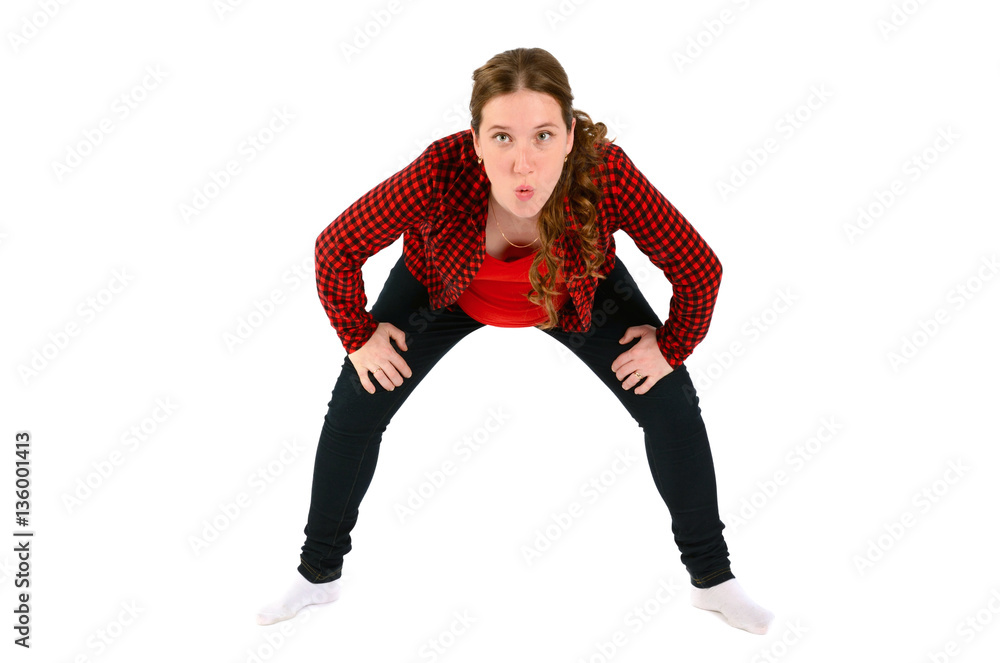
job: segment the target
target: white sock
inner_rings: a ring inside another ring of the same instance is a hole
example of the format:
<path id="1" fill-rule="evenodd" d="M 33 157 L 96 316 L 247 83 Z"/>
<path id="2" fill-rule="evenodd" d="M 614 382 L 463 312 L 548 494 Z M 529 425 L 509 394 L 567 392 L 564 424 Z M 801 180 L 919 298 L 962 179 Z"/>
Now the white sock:
<path id="1" fill-rule="evenodd" d="M 756 634 L 766 634 L 769 626 L 774 617 L 772 613 L 756 603 L 748 596 L 735 578 L 708 588 L 692 587 L 691 604 L 697 608 L 719 612 L 731 626 Z"/>
<path id="2" fill-rule="evenodd" d="M 292 585 L 283 598 L 266 606 L 257 612 L 257 625 L 267 625 L 292 618 L 303 608 L 308 605 L 328 603 L 338 599 L 340 592 L 340 579 L 325 583 L 311 583 L 296 571 Z"/>

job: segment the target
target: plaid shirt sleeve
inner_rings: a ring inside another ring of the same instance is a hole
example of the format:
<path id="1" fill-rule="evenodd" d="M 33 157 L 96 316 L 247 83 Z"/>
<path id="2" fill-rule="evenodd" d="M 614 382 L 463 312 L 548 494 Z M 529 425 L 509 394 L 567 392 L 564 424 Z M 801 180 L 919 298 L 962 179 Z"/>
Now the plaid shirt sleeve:
<path id="1" fill-rule="evenodd" d="M 668 318 L 656 331 L 658 346 L 669 364 L 676 368 L 687 358 L 707 334 L 721 282 L 722 266 L 717 256 L 695 229 L 661 193 L 646 179 L 620 147 L 612 144 L 610 148 L 609 171 L 610 185 L 621 220 L 621 227 L 656 267 L 662 270 L 672 286 Z"/>
<path id="2" fill-rule="evenodd" d="M 430 189 L 430 179 L 434 161 L 429 149 L 405 168 L 378 185 L 350 206 L 321 233 L 315 242 L 315 263 L 318 295 L 330 320 L 348 354 L 360 349 L 374 334 L 379 322 L 366 310 L 367 302 L 361 268 L 368 258 L 394 242 L 409 228 L 414 226 L 423 216 Z"/>

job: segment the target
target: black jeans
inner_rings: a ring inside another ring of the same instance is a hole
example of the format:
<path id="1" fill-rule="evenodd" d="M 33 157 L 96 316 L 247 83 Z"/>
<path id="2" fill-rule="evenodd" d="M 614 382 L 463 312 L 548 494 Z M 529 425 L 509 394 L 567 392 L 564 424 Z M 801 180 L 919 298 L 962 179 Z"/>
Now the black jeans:
<path id="1" fill-rule="evenodd" d="M 656 488 L 667 505 L 672 521 L 672 533 L 694 587 L 711 587 L 733 577 L 718 509 L 714 464 L 695 389 L 685 365 L 680 365 L 641 396 L 622 388 L 610 364 L 637 341 L 617 343 L 630 325 L 662 325 L 619 257 L 614 268 L 596 291 L 591 328 L 585 332 L 568 332 L 558 328 L 545 331 L 579 357 L 616 396 L 644 431 L 646 455 Z M 372 312 L 377 321 L 391 323 L 406 333 L 408 351 L 401 352 L 413 375 L 389 392 L 370 375 L 376 393 L 366 392 L 350 359 L 346 356 L 325 417 L 315 459 L 310 506 L 298 571 L 312 583 L 325 583 L 341 577 L 344 555 L 352 549 L 350 533 L 358 520 L 359 506 L 373 478 L 383 432 L 404 401 L 439 360 L 465 336 L 485 325 L 468 316 L 457 304 L 431 311 L 427 289 L 411 274 L 401 257 L 390 273 Z"/>

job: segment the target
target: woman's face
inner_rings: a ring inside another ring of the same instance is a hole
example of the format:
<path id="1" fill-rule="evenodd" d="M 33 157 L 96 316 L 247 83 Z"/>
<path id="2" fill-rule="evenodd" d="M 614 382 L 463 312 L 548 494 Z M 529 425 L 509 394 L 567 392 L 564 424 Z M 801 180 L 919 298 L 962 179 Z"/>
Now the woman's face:
<path id="1" fill-rule="evenodd" d="M 479 137 L 473 134 L 476 153 L 482 158 L 495 200 L 508 214 L 526 221 L 537 221 L 542 208 L 550 197 L 562 173 L 565 158 L 572 149 L 576 118 L 568 131 L 563 121 L 560 106 L 552 96 L 542 93 L 523 89 L 513 93 L 493 97 L 483 108 Z"/>

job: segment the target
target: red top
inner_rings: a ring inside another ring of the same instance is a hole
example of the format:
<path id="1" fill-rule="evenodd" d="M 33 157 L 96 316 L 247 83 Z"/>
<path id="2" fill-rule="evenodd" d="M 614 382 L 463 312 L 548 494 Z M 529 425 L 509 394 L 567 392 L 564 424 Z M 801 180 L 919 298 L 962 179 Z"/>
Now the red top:
<path id="1" fill-rule="evenodd" d="M 503 261 L 486 253 L 483 264 L 470 283 L 457 300 L 458 305 L 472 318 L 484 324 L 499 327 L 530 327 L 546 322 L 548 316 L 543 306 L 532 304 L 526 297 L 532 291 L 528 274 L 536 253 L 509 262 Z M 560 292 L 554 303 L 558 312 L 569 297 L 561 271 L 557 273 L 557 288 Z M 540 275 L 548 274 L 544 261 L 539 266 Z"/>

